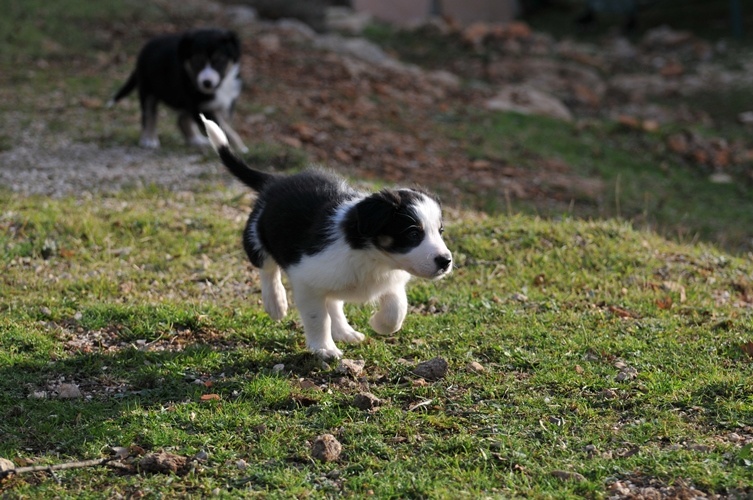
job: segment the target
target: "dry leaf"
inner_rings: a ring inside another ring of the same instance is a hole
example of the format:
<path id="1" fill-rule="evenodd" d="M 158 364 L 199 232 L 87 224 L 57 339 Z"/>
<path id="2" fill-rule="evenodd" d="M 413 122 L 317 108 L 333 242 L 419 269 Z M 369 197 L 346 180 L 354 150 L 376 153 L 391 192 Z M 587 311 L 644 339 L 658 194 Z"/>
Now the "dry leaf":
<path id="1" fill-rule="evenodd" d="M 743 353 L 747 355 L 749 358 L 753 358 L 753 341 L 749 342 L 747 342 L 740 345 L 740 347 Z"/>
<path id="2" fill-rule="evenodd" d="M 673 304 L 672 298 L 668 296 L 666 297 L 657 299 L 656 302 L 657 307 L 664 310 L 667 310 L 671 308 Z"/>
<path id="3" fill-rule="evenodd" d="M 213 394 L 205 394 L 200 397 L 201 401 L 221 400 L 221 399 L 220 395 L 212 393 Z"/>
<path id="4" fill-rule="evenodd" d="M 608 306 L 608 310 L 613 313 L 619 317 L 624 318 L 637 318 L 638 315 L 626 309 L 615 306 Z"/>

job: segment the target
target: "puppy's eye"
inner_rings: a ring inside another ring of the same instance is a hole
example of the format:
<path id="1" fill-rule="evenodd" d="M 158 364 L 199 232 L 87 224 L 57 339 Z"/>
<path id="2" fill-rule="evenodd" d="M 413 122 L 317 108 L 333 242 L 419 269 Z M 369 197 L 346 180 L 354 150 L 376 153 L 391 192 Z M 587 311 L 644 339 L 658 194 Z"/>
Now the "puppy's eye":
<path id="1" fill-rule="evenodd" d="M 407 231 L 406 236 L 409 241 L 414 242 L 421 241 L 419 240 L 423 237 L 423 233 L 420 229 L 416 228 L 412 228 Z"/>
<path id="2" fill-rule="evenodd" d="M 444 226 L 440 226 L 439 231 L 440 234 L 443 234 L 445 229 Z"/>

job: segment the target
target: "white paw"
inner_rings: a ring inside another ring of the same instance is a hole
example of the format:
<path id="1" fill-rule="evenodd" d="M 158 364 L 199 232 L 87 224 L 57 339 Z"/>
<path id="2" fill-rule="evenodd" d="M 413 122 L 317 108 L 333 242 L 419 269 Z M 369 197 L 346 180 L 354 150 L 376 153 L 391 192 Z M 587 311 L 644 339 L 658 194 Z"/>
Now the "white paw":
<path id="1" fill-rule="evenodd" d="M 341 341 L 347 343 L 360 343 L 365 339 L 365 335 L 351 328 L 346 329 L 342 330 L 336 330 L 333 328 L 332 336 L 335 341 Z"/>
<path id="2" fill-rule="evenodd" d="M 275 320 L 280 320 L 284 318 L 288 309 L 287 299 L 284 293 L 280 294 L 271 294 L 271 297 L 263 295 L 263 305 L 265 310 L 270 317 Z"/>
<path id="3" fill-rule="evenodd" d="M 141 137 L 139 143 L 141 147 L 149 149 L 156 149 L 160 147 L 160 140 L 156 137 Z"/>
<path id="4" fill-rule="evenodd" d="M 334 346 L 327 348 L 321 348 L 317 349 L 311 348 L 312 352 L 324 360 L 337 359 L 341 358 L 343 354 L 341 350 Z"/>
<path id="5" fill-rule="evenodd" d="M 201 135 L 195 135 L 188 140 L 188 144 L 191 146 L 204 148 L 210 146 L 210 142 L 209 139 Z"/>
<path id="6" fill-rule="evenodd" d="M 382 335 L 388 335 L 397 332 L 402 326 L 402 319 L 390 318 L 389 315 L 383 314 L 382 311 L 377 311 L 370 319 L 369 323 L 376 332 Z"/>

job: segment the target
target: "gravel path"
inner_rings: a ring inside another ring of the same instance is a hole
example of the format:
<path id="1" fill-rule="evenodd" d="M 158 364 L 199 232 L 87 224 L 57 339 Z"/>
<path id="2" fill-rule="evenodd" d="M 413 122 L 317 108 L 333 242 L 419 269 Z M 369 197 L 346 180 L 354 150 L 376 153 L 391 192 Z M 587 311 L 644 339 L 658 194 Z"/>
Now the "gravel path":
<path id="1" fill-rule="evenodd" d="M 13 144 L 7 150 L 0 152 L 0 184 L 14 192 L 26 195 L 43 195 L 57 197 L 72 195 L 77 196 L 95 192 L 109 192 L 152 185 L 178 190 L 192 189 L 208 181 L 226 178 L 219 162 L 210 162 L 204 154 L 187 149 L 183 151 L 147 150 L 136 146 L 103 148 L 95 143 L 77 142 L 63 135 L 49 132 L 43 122 L 37 121 L 12 138 Z"/>

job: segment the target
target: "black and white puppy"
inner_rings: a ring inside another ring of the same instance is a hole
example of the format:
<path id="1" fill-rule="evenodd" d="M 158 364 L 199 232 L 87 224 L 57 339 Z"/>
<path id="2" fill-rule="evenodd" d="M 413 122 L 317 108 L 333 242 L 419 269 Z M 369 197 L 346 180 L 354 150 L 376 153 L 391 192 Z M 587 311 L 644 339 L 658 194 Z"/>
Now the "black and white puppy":
<path id="1" fill-rule="evenodd" d="M 360 343 L 365 336 L 350 326 L 343 312 L 343 302 L 378 303 L 380 309 L 370 318 L 370 324 L 377 333 L 388 334 L 399 331 L 406 316 L 408 304 L 405 287 L 411 276 L 435 279 L 446 275 L 452 270 L 452 256 L 442 238 L 443 226 L 441 209 L 437 201 L 426 193 L 413 189 L 386 189 L 376 193 L 365 193 L 351 188 L 340 177 L 318 170 L 310 170 L 289 176 L 281 176 L 252 169 L 231 152 L 226 136 L 215 123 L 204 120 L 210 141 L 229 171 L 259 194 L 243 234 L 244 248 L 251 262 L 260 272 L 263 305 L 269 316 L 279 320 L 285 316 L 288 306 L 286 293 L 281 280 L 281 270 L 287 274 L 304 327 L 307 348 L 324 358 L 336 358 L 342 355 L 334 341 Z"/>
<path id="2" fill-rule="evenodd" d="M 169 34 L 152 39 L 140 51 L 135 69 L 128 79 L 107 105 L 111 106 L 138 87 L 142 118 L 142 129 L 140 145 L 147 148 L 159 148 L 159 141 L 156 130 L 158 102 L 163 102 L 178 112 L 178 125 L 188 144 L 201 146 L 209 143 L 199 130 L 204 128 L 198 116 L 202 113 L 216 121 L 232 140 L 234 147 L 245 152 L 247 150 L 238 134 L 231 128 L 229 121 L 235 100 L 241 93 L 240 64 L 240 41 L 233 31 L 213 29 L 202 29 L 178 34 Z"/>

